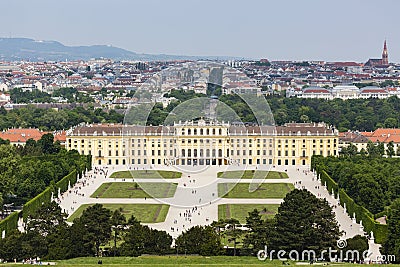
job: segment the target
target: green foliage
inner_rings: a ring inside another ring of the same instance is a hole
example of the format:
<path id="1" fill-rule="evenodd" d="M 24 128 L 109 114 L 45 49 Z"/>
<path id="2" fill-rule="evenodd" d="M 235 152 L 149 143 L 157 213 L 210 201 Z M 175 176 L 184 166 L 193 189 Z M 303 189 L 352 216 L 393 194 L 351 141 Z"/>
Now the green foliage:
<path id="1" fill-rule="evenodd" d="M 16 127 L 33 128 L 38 128 L 46 131 L 53 130 L 61 130 L 69 128 L 83 122 L 88 123 L 100 123 L 102 122 L 119 123 L 123 121 L 125 115 L 117 113 L 114 109 L 107 112 L 99 108 L 95 109 L 78 107 L 70 109 L 63 109 L 59 110 L 38 108 L 28 105 L 26 108 L 14 109 L 1 113 L 0 111 L 0 129 L 4 130 L 10 128 Z"/>
<path id="2" fill-rule="evenodd" d="M 249 251 L 251 255 L 255 255 L 258 251 L 264 249 L 273 230 L 273 226 L 274 224 L 273 220 L 262 220 L 260 213 L 257 209 L 255 209 L 248 213 L 248 217 L 246 219 L 246 226 L 249 230 L 246 233 L 243 242 L 243 248 Z"/>
<path id="3" fill-rule="evenodd" d="M 96 204 L 89 207 L 83 212 L 81 217 L 74 220 L 74 223 L 78 222 L 85 226 L 86 232 L 85 238 L 90 241 L 92 248 L 94 249 L 95 255 L 100 256 L 100 246 L 110 239 L 111 235 L 111 211 L 105 208 L 100 204 Z"/>
<path id="4" fill-rule="evenodd" d="M 222 246 L 220 238 L 211 226 L 195 226 L 180 234 L 176 240 L 176 247 L 177 251 L 181 254 L 185 253 L 190 254 L 196 254 L 209 256 L 216 255 L 220 255 L 222 252 Z"/>
<path id="5" fill-rule="evenodd" d="M 400 164 L 400 160 L 388 158 L 368 158 L 361 156 L 342 158 L 314 156 L 312 158 L 311 168 L 317 171 L 323 185 L 326 183 L 329 192 L 334 191 L 336 197 L 338 192 L 342 207 L 345 203 L 347 212 L 351 218 L 355 213 L 357 222 L 362 221 L 364 228 L 367 232 L 374 232 L 375 238 L 377 243 L 381 243 L 385 241 L 387 236 L 387 225 L 380 224 L 374 220 L 374 216 L 371 211 L 375 213 L 383 210 L 385 206 L 390 204 L 399 194 L 400 184 L 398 171 Z"/>
<path id="6" fill-rule="evenodd" d="M 348 251 L 358 251 L 360 256 L 361 255 L 362 255 L 365 250 L 366 252 L 369 248 L 368 241 L 366 237 L 365 236 L 357 235 L 353 237 L 346 240 L 347 241 L 347 245 L 344 250 L 345 254 Z"/>
<path id="7" fill-rule="evenodd" d="M 14 213 L 0 222 L 0 229 L 9 233 L 11 229 L 17 229 L 18 216 L 23 217 L 26 222 L 29 218 L 35 215 L 42 205 L 50 203 L 52 193 L 56 196 L 58 192 L 58 187 L 62 193 L 68 189 L 68 182 L 72 185 L 76 182 L 77 177 L 77 173 L 82 173 L 86 168 L 91 169 L 90 157 L 85 156 L 81 156 L 76 152 L 72 151 L 60 150 L 52 141 L 52 135 L 47 135 L 31 146 L 41 148 L 38 150 L 18 150 L 14 147 L 9 145 L 0 145 L 0 194 L 5 196 L 5 203 L 15 202 L 18 203 L 28 200 L 23 206 L 22 214 Z M 36 156 L 37 152 L 41 152 L 39 156 Z M 22 157 L 17 153 L 21 153 Z M 35 155 L 31 157 L 31 153 Z M 42 151 L 45 151 L 44 155 Z"/>
<path id="8" fill-rule="evenodd" d="M 29 91 L 24 91 L 20 88 L 14 88 L 10 90 L 10 96 L 11 100 L 15 103 L 50 103 L 55 101 L 52 99 L 50 94 L 37 90 Z"/>
<path id="9" fill-rule="evenodd" d="M 154 254 L 163 255 L 170 251 L 170 247 L 172 243 L 172 238 L 169 234 L 164 231 L 159 231 L 154 229 L 150 229 L 148 226 L 144 226 L 132 216 L 128 222 L 128 229 L 125 234 L 123 238 L 123 242 L 120 249 L 121 255 L 126 256 L 132 256 L 136 257 L 145 254 Z"/>
<path id="10" fill-rule="evenodd" d="M 17 229 L 18 224 L 19 214 L 18 212 L 14 212 L 12 213 L 4 219 L 0 221 L 0 232 L 5 231 L 6 235 L 7 236 L 12 230 Z"/>
<path id="11" fill-rule="evenodd" d="M 384 256 L 385 255 L 395 255 L 397 263 L 398 262 L 400 262 L 400 198 L 399 198 L 392 203 L 388 217 L 388 233 L 387 238 L 383 244 L 382 248 Z"/>
<path id="12" fill-rule="evenodd" d="M 270 244 L 273 249 L 282 249 L 286 251 L 294 250 L 301 251 L 312 249 L 317 252 L 320 252 L 328 247 L 334 247 L 340 235 L 339 228 L 333 212 L 328 202 L 324 199 L 319 199 L 307 190 L 300 190 L 296 189 L 287 194 L 278 210 L 278 214 L 275 216 L 276 222 L 274 226 L 274 230 L 270 240 Z"/>

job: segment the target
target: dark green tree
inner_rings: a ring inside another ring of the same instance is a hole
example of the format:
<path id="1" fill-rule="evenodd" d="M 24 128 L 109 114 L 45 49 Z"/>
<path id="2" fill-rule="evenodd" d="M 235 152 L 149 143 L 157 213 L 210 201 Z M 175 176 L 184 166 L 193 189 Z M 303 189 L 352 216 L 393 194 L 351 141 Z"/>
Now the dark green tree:
<path id="1" fill-rule="evenodd" d="M 283 202 L 279 208 L 276 217 L 276 222 L 270 242 L 272 249 L 282 249 L 286 251 L 295 250 L 299 252 L 306 250 L 312 250 L 319 252 L 327 248 L 336 246 L 336 242 L 339 238 L 340 234 L 338 225 L 331 207 L 327 201 L 323 199 L 319 199 L 307 190 L 301 190 L 295 189 L 286 195 Z"/>
<path id="2" fill-rule="evenodd" d="M 347 241 L 347 245 L 346 246 L 343 250 L 345 251 L 343 252 L 352 251 L 358 251 L 359 253 L 359 255 L 363 255 L 364 251 L 367 251 L 369 248 L 368 241 L 366 237 L 365 236 L 357 235 L 353 237 L 346 240 Z M 354 261 L 359 259 L 353 258 L 355 259 L 347 259 L 350 261 Z M 350 254 L 346 254 L 350 256 L 352 255 Z"/>
<path id="3" fill-rule="evenodd" d="M 227 225 L 226 226 L 224 233 L 224 235 L 228 237 L 228 242 L 232 242 L 233 244 L 234 252 L 233 256 L 236 256 L 236 249 L 239 242 L 238 240 L 242 237 L 243 233 L 243 231 L 239 228 L 237 227 L 241 227 L 241 226 L 240 222 L 236 219 L 232 218 L 226 220 Z"/>
<path id="4" fill-rule="evenodd" d="M 122 208 L 118 209 L 116 209 L 112 214 L 111 219 L 111 223 L 112 229 L 114 233 L 114 249 L 113 247 L 114 256 L 116 256 L 117 246 L 117 241 L 120 235 L 121 231 L 123 231 L 124 227 L 126 224 L 126 219 L 124 215 L 122 213 Z"/>
<path id="5" fill-rule="evenodd" d="M 387 156 L 391 158 L 391 157 L 395 156 L 395 153 L 393 141 L 390 141 L 387 146 L 386 152 Z"/>
<path id="6" fill-rule="evenodd" d="M 91 241 L 95 252 L 97 256 L 100 256 L 100 246 L 105 243 L 110 239 L 111 233 L 111 211 L 105 208 L 100 204 L 96 204 L 89 207 L 83 211 L 82 216 L 76 220 L 80 220 L 87 232 L 87 239 Z"/>
<path id="7" fill-rule="evenodd" d="M 387 220 L 388 228 L 388 234 L 387 238 L 382 247 L 382 251 L 384 255 L 395 255 L 396 261 L 396 262 L 400 262 L 400 198 L 393 201 L 393 202 L 390 208 L 390 209 Z"/>
<path id="8" fill-rule="evenodd" d="M 253 255 L 264 248 L 267 243 L 268 237 L 271 233 L 273 224 L 273 221 L 267 220 L 262 220 L 260 213 L 257 209 L 252 210 L 254 211 L 249 212 L 246 218 L 246 226 L 248 230 L 245 235 L 243 242 L 243 248 L 248 249 L 249 253 Z"/>
<path id="9" fill-rule="evenodd" d="M 176 244 L 177 248 L 180 253 L 197 254 L 205 256 L 220 255 L 222 252 L 222 246 L 221 241 L 218 235 L 215 231 L 212 226 L 195 226 L 180 234 L 176 240 Z"/>

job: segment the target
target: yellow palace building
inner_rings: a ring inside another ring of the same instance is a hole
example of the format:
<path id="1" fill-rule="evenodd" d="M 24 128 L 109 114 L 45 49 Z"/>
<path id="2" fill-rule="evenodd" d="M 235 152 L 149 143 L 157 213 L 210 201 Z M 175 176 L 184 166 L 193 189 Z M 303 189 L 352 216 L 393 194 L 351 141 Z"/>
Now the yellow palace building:
<path id="1" fill-rule="evenodd" d="M 247 165 L 251 166 L 266 165 L 310 165 L 312 155 L 334 156 L 338 155 L 338 130 L 323 123 L 289 123 L 282 126 L 265 126 L 238 124 L 200 120 L 196 121 L 181 122 L 168 126 L 145 126 L 114 124 L 97 124 L 77 126 L 67 131 L 66 149 L 71 150 L 77 150 L 80 154 L 92 155 L 93 165 L 137 165 L 141 166 L 158 165 Z"/>

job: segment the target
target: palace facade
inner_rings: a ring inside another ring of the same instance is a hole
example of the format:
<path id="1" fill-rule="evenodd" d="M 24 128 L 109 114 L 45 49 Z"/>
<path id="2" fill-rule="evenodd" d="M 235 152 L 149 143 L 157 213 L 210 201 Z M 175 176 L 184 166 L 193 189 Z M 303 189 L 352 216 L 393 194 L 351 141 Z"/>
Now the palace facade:
<path id="1" fill-rule="evenodd" d="M 266 126 L 235 124 L 211 121 L 200 120 L 195 122 L 180 122 L 170 126 L 139 126 L 116 124 L 94 124 L 74 127 L 67 132 L 66 149 L 71 150 L 76 149 L 80 154 L 91 155 L 94 165 L 216 165 L 310 165 L 312 155 L 334 156 L 338 155 L 338 130 L 323 123 L 289 123 L 282 126 Z"/>

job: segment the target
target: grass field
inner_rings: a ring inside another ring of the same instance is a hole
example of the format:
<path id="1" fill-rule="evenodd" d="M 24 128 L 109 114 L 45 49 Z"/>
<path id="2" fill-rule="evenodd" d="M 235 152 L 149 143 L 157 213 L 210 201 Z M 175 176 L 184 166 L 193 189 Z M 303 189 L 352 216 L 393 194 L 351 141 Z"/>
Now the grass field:
<path id="1" fill-rule="evenodd" d="M 249 170 L 244 170 L 246 171 L 234 171 L 218 172 L 216 177 L 220 178 L 249 179 L 284 179 L 289 177 L 285 172 L 271 171 Z"/>
<path id="2" fill-rule="evenodd" d="M 151 223 L 164 222 L 166 217 L 169 210 L 169 205 L 159 204 L 103 204 L 103 208 L 104 207 L 113 211 L 117 209 L 122 208 L 122 215 L 123 213 L 128 220 L 133 214 L 140 222 L 144 223 Z M 83 211 L 88 207 L 93 204 L 84 204 L 79 207 L 68 219 L 71 223 L 75 218 L 80 217 Z"/>
<path id="3" fill-rule="evenodd" d="M 181 178 L 182 173 L 173 171 L 155 170 L 133 170 L 129 171 L 123 171 L 115 172 L 111 174 L 110 178 L 138 178 L 142 179 L 149 178 L 172 179 L 177 178 Z"/>
<path id="4" fill-rule="evenodd" d="M 257 209 L 261 213 L 262 219 L 266 219 L 266 218 L 270 219 L 274 217 L 278 210 L 279 204 L 223 204 L 218 206 L 218 219 L 225 219 L 234 218 L 239 220 L 241 224 L 246 224 L 246 218 L 249 212 Z"/>
<path id="5" fill-rule="evenodd" d="M 178 256 L 172 255 L 170 256 L 144 256 L 133 258 L 135 257 L 123 257 L 109 258 L 105 257 L 101 258 L 102 262 L 102 266 L 174 266 L 238 266 L 282 266 L 282 261 L 260 261 L 255 257 L 239 257 L 217 256 L 206 257 L 200 256 Z M 56 266 L 84 266 L 86 267 L 99 266 L 97 263 L 100 258 L 79 258 L 63 261 L 58 261 Z"/>
<path id="6" fill-rule="evenodd" d="M 143 198 L 170 198 L 174 196 L 177 187 L 177 183 L 138 183 L 136 188 L 136 183 L 132 182 L 114 182 L 110 183 L 105 183 L 100 186 L 90 197 L 97 198 Z"/>
<path id="7" fill-rule="evenodd" d="M 266 198 L 275 198 L 277 199 L 284 198 L 287 193 L 294 189 L 294 185 L 287 183 L 265 183 L 258 185 L 259 184 L 241 183 L 219 183 L 218 186 L 218 193 L 219 197 L 230 198 L 257 198 L 261 199 Z"/>
<path id="8" fill-rule="evenodd" d="M 260 261 L 255 257 L 247 256 L 243 257 L 221 256 L 213 256 L 209 257 L 201 256 L 178 256 L 172 255 L 170 256 L 152 256 L 130 257 L 110 257 L 96 258 L 92 257 L 71 259 L 62 261 L 56 261 L 57 265 L 61 267 L 70 266 L 92 267 L 99 266 L 113 267 L 120 266 L 130 267 L 137 266 L 205 266 L 233 266 L 237 267 L 246 266 L 265 266 L 269 267 L 284 266 L 282 261 L 276 260 L 271 261 L 268 259 L 265 261 Z M 359 266 L 366 266 L 362 265 L 349 263 L 329 263 L 330 266 L 350 267 Z M 296 266 L 296 262 L 287 261 L 286 264 L 292 266 Z M 100 258 L 102 261 L 102 265 L 98 265 L 97 263 Z M 377 267 L 382 265 L 371 264 L 373 265 L 367 265 Z M 400 265 L 393 264 L 392 267 L 399 267 Z M 303 263 L 303 265 L 308 265 L 307 263 Z M 322 265 L 329 265 L 325 263 Z M 317 263 L 321 265 L 323 263 Z"/>

